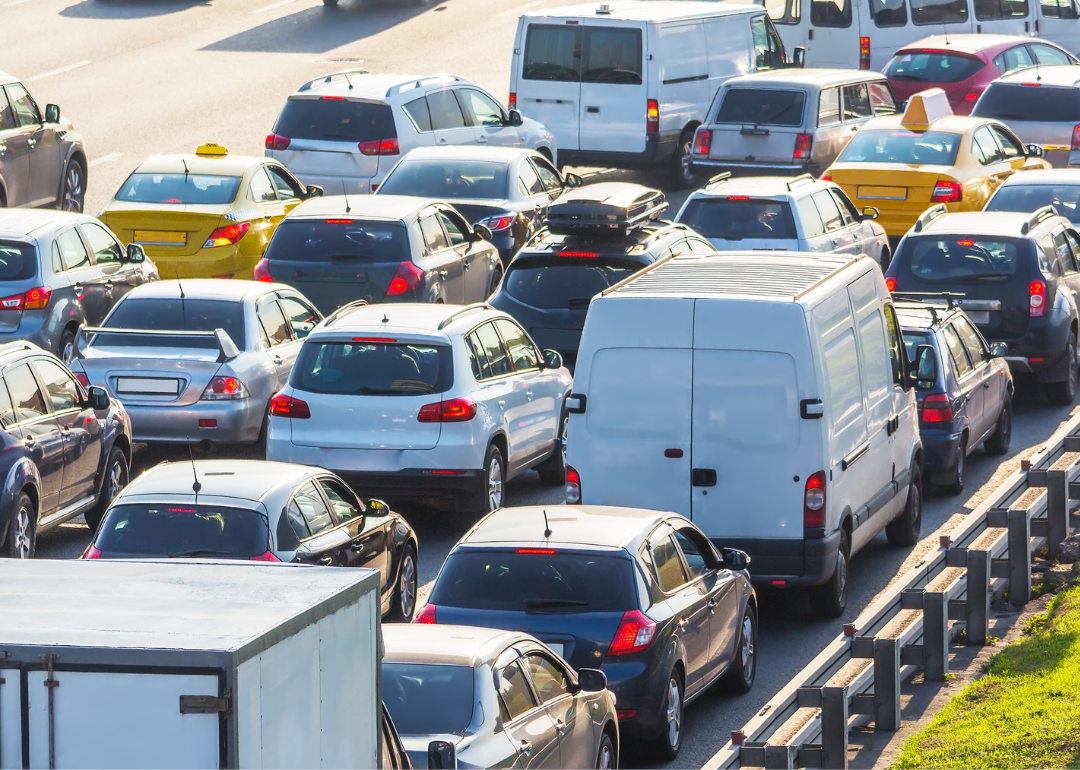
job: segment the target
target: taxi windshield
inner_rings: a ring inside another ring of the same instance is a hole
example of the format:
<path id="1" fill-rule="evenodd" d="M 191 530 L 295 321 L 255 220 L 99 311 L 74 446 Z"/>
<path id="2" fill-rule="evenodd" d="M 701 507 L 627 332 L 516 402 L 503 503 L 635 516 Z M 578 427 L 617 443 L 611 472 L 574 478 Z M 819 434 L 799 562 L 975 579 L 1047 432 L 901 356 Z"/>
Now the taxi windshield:
<path id="1" fill-rule="evenodd" d="M 234 202 L 242 177 L 198 174 L 170 173 L 153 174 L 137 172 L 128 177 L 116 195 L 116 201 L 164 204 L 225 204 Z"/>
<path id="2" fill-rule="evenodd" d="M 862 130 L 854 136 L 838 158 L 837 162 L 952 166 L 955 162 L 962 135 L 938 131 L 915 132 L 904 129 Z"/>

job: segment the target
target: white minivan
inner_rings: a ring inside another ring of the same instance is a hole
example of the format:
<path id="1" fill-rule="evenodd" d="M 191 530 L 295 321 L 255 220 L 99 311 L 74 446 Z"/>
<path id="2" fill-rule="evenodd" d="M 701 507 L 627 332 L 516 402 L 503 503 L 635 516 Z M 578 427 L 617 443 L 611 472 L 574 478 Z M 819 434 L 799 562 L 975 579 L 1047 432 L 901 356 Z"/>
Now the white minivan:
<path id="1" fill-rule="evenodd" d="M 609 3 L 595 3 L 534 11 L 521 15 L 513 51 L 509 107 L 544 124 L 556 137 L 561 164 L 597 166 L 637 166 L 670 162 L 676 181 L 687 187 L 696 183 L 688 165 L 694 131 L 704 119 L 716 91 L 725 80 L 738 75 L 791 66 L 781 40 L 762 6 L 689 0 L 615 0 Z"/>
<path id="2" fill-rule="evenodd" d="M 891 298 L 879 267 L 870 258 L 788 252 L 682 255 L 656 263 L 591 300 L 578 357 L 573 394 L 567 399 L 567 502 L 662 509 L 686 515 L 719 546 L 740 548 L 751 555 L 751 578 L 769 586 L 807 586 L 815 613 L 838 618 L 847 603 L 849 559 L 885 527 L 890 543 L 910 546 L 918 541 L 921 517 L 923 450 L 919 434 L 915 390 Z M 921 382 L 936 374 L 937 360 L 932 347 L 920 346 L 915 369 Z"/>

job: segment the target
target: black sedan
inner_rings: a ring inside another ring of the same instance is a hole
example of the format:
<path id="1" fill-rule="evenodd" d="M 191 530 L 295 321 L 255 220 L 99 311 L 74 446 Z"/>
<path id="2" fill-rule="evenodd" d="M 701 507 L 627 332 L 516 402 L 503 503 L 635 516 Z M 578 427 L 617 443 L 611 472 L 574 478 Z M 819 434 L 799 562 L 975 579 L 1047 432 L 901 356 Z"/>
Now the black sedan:
<path id="1" fill-rule="evenodd" d="M 728 548 L 721 555 L 697 527 L 677 514 L 638 509 L 594 506 L 568 506 L 556 508 L 503 508 L 488 515 L 455 545 L 437 578 L 428 602 L 413 622 L 465 625 L 523 631 L 539 639 L 577 669 L 598 668 L 606 674 L 609 689 L 616 694 L 620 734 L 639 737 L 655 760 L 673 760 L 681 748 L 683 707 L 722 678 L 733 691 L 745 693 L 752 687 L 756 672 L 757 601 L 747 573 L 747 554 Z"/>
<path id="2" fill-rule="evenodd" d="M 308 466 L 247 460 L 207 460 L 188 463 L 163 463 L 146 472 L 116 497 L 82 558 L 222 558 L 380 569 L 383 617 L 406 621 L 412 618 L 417 592 L 417 538 L 408 523 L 379 500 L 361 501 L 340 478 L 322 469 Z"/>
<path id="3" fill-rule="evenodd" d="M 564 190 L 581 185 L 581 179 L 573 174 L 562 175 L 541 153 L 527 149 L 460 145 L 415 148 L 403 157 L 378 188 L 377 194 L 412 195 L 448 201 L 473 225 L 481 224 L 487 227 L 505 265 L 544 222 L 549 204 L 558 199 Z"/>

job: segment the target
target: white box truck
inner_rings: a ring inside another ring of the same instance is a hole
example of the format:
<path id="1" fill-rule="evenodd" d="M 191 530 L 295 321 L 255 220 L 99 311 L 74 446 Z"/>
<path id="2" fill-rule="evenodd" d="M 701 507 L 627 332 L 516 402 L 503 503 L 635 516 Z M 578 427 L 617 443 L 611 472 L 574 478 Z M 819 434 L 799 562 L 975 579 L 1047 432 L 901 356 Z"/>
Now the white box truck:
<path id="1" fill-rule="evenodd" d="M 64 768 L 379 767 L 381 632 L 379 610 L 379 576 L 376 570 L 226 562 L 156 561 L 0 561 L 0 768 Z"/>

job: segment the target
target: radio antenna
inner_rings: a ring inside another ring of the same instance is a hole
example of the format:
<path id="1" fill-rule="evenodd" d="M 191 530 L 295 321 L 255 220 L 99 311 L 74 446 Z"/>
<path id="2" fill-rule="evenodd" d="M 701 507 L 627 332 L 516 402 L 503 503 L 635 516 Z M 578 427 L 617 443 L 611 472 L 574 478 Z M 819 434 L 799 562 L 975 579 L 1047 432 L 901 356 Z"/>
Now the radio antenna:
<path id="1" fill-rule="evenodd" d="M 552 531 L 550 528 L 546 511 L 546 509 L 543 509 L 543 513 L 545 524 L 545 528 L 544 535 L 545 539 L 550 538 Z"/>
<path id="2" fill-rule="evenodd" d="M 348 214 L 352 211 L 351 210 L 345 187 L 344 180 L 342 180 L 341 183 L 343 190 L 343 195 L 345 199 L 346 208 L 345 209 L 345 213 Z"/>
<path id="3" fill-rule="evenodd" d="M 190 440 L 190 436 L 186 437 L 189 451 L 189 456 L 192 466 L 194 481 L 192 487 L 192 489 L 195 495 L 195 503 L 198 503 L 197 498 L 198 494 L 201 490 L 202 486 L 198 479 L 196 467 Z"/>
<path id="4" fill-rule="evenodd" d="M 182 323 L 185 331 L 187 331 L 186 324 L 186 314 L 185 293 L 182 287 L 178 271 L 178 266 L 174 266 L 174 273 L 177 279 L 182 307 Z"/>

